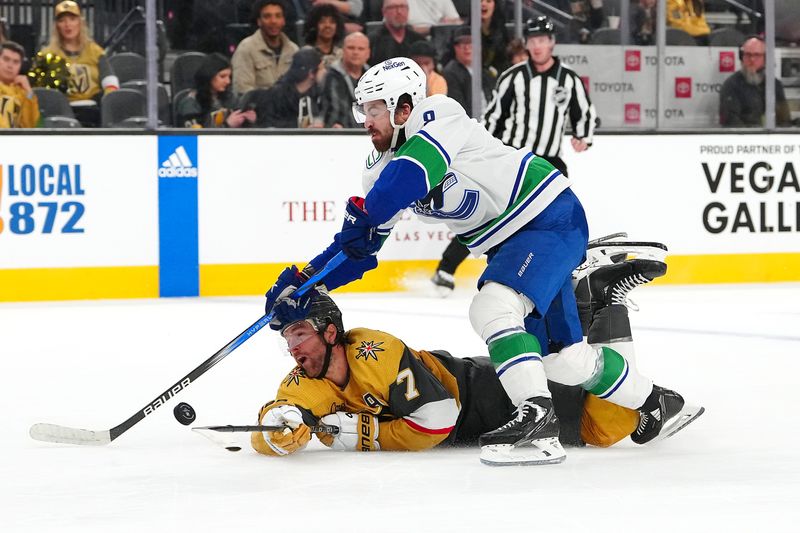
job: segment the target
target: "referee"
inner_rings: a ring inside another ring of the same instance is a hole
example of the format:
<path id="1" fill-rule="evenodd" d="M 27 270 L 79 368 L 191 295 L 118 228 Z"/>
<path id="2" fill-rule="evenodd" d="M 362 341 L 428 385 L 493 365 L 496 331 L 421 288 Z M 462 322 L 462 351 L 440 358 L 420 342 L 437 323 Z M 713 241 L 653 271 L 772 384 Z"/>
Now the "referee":
<path id="1" fill-rule="evenodd" d="M 497 81 L 494 96 L 484 115 L 484 125 L 491 134 L 510 146 L 530 149 L 535 155 L 545 158 L 566 176 L 568 170 L 562 158 L 561 144 L 568 119 L 572 127 L 572 147 L 577 152 L 582 152 L 591 146 L 593 133 L 597 122 L 596 112 L 578 75 L 552 55 L 555 44 L 554 25 L 548 17 L 541 16 L 533 20 L 529 20 L 525 29 L 526 47 L 530 55 L 530 60 L 516 65 L 505 71 Z"/>
<path id="2" fill-rule="evenodd" d="M 526 46 L 531 60 L 516 64 L 501 74 L 496 85 L 493 98 L 484 114 L 483 123 L 489 132 L 506 144 L 518 148 L 525 148 L 548 161 L 566 176 L 568 168 L 562 158 L 561 145 L 568 118 L 572 127 L 572 148 L 579 153 L 590 147 L 597 120 L 596 111 L 590 101 L 582 81 L 576 73 L 552 55 L 555 44 L 554 25 L 548 17 L 541 16 L 533 20 L 528 20 L 525 30 Z M 444 252 L 431 280 L 440 295 L 447 296 L 455 287 L 454 272 L 469 254 L 468 249 L 454 238 Z"/>

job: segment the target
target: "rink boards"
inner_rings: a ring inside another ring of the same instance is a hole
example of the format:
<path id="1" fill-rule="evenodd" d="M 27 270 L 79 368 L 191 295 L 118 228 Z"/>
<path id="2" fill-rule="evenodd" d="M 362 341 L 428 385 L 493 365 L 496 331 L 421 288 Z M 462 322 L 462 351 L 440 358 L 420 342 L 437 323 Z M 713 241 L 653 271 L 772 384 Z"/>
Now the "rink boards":
<path id="1" fill-rule="evenodd" d="M 362 194 L 361 172 L 370 144 L 363 135 L 197 135 L 185 136 L 135 134 L 127 135 L 2 136 L 0 148 L 0 301 L 261 294 L 284 266 L 308 260 L 328 245 L 341 225 L 341 214 L 348 196 Z M 611 135 L 598 137 L 588 153 L 565 153 L 576 191 L 586 207 L 592 237 L 625 230 L 634 239 L 662 241 L 669 246 L 669 271 L 662 284 L 800 281 L 800 140 L 790 135 Z M 397 226 L 381 253 L 381 267 L 342 290 L 367 291 L 407 290 L 413 280 L 429 276 L 452 235 L 444 225 L 425 225 L 408 214 Z M 458 272 L 461 279 L 474 279 L 481 269 L 483 259 L 469 260 Z"/>

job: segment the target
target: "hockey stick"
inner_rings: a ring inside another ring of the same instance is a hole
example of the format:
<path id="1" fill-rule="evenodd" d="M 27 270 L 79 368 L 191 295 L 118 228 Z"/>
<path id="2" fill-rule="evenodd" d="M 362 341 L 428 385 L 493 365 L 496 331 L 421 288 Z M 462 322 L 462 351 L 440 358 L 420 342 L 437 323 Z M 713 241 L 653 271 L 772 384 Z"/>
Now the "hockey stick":
<path id="1" fill-rule="evenodd" d="M 174 396 L 190 385 L 194 381 L 209 370 L 270 322 L 274 316 L 274 311 L 262 317 L 218 351 L 144 407 L 120 424 L 108 430 L 95 431 L 43 423 L 34 424 L 29 431 L 30 436 L 36 440 L 48 442 L 85 445 L 103 445 L 108 444 L 166 403 Z M 341 264 L 347 258 L 343 252 L 339 252 L 318 272 L 313 275 L 291 295 L 298 298 L 303 295 L 325 276 Z"/>
<path id="2" fill-rule="evenodd" d="M 193 427 L 193 431 L 237 432 L 252 432 L 275 431 L 281 431 L 287 428 L 292 429 L 288 426 L 284 425 L 224 425 L 220 426 L 215 426 Z M 321 425 L 313 425 L 309 427 L 311 432 L 316 433 L 324 433 L 333 435 L 337 435 L 341 429 L 337 426 Z"/>

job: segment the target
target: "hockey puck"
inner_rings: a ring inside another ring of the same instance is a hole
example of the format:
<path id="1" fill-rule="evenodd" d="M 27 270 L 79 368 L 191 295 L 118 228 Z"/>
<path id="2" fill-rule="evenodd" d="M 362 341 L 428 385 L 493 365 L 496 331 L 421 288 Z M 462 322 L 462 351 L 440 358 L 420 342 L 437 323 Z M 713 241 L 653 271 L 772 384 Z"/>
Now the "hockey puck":
<path id="1" fill-rule="evenodd" d="M 196 414 L 194 408 L 186 402 L 182 402 L 177 404 L 173 410 L 174 415 L 177 421 L 186 426 L 187 426 L 194 422 L 196 418 Z"/>

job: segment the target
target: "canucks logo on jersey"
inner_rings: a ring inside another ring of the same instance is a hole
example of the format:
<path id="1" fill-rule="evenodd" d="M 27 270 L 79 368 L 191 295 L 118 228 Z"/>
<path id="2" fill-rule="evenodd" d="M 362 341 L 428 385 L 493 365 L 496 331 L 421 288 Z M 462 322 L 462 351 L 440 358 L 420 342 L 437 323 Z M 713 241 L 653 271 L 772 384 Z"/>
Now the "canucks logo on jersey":
<path id="1" fill-rule="evenodd" d="M 379 347 L 385 343 L 381 342 L 369 341 L 362 341 L 360 346 L 357 347 L 358 353 L 354 359 L 358 359 L 363 357 L 365 361 L 371 358 L 378 362 L 377 352 L 381 352 L 385 351 L 384 349 Z"/>

